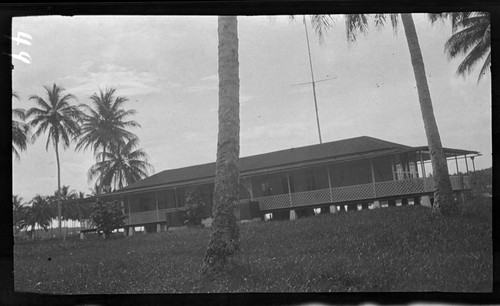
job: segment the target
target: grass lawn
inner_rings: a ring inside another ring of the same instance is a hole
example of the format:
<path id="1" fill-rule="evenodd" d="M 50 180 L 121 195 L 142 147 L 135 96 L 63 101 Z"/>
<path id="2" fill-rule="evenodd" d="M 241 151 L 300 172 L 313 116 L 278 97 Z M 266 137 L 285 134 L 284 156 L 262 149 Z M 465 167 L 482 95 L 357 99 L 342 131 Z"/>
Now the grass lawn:
<path id="1" fill-rule="evenodd" d="M 211 229 L 183 229 L 165 233 L 135 235 L 131 237 L 112 237 L 107 241 L 93 237 L 83 240 L 73 237 L 63 246 L 58 241 L 26 242 L 16 243 L 14 247 L 14 283 L 16 291 L 67 294 L 228 292 L 306 292 L 383 291 L 434 291 L 491 292 L 493 287 L 493 261 L 491 199 L 476 199 L 457 216 L 438 219 L 431 218 L 430 209 L 420 206 L 408 206 L 323 215 L 291 221 L 257 222 L 240 225 L 242 253 L 240 261 L 226 276 L 211 280 L 201 280 L 198 274 Z"/>

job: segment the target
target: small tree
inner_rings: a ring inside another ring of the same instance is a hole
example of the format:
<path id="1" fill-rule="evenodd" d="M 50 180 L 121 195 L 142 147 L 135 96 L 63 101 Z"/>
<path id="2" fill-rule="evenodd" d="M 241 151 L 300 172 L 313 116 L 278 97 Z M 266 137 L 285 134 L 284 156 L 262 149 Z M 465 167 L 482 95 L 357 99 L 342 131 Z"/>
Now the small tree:
<path id="1" fill-rule="evenodd" d="M 203 226 L 202 221 L 205 215 L 205 204 L 201 195 L 196 190 L 189 194 L 186 200 L 186 219 L 185 224 L 189 227 Z"/>
<path id="2" fill-rule="evenodd" d="M 12 197 L 13 211 L 13 220 L 14 236 L 18 235 L 20 231 L 28 226 L 29 214 L 29 210 L 27 206 L 25 206 L 25 203 L 22 203 L 22 199 L 21 197 L 17 195 L 13 195 Z"/>
<path id="3" fill-rule="evenodd" d="M 92 207 L 91 218 L 96 226 L 98 233 L 103 232 L 106 239 L 108 238 L 113 230 L 122 226 L 125 225 L 125 220 L 127 216 L 123 214 L 123 212 L 120 203 L 116 201 L 110 202 L 104 202 L 98 198 Z"/>

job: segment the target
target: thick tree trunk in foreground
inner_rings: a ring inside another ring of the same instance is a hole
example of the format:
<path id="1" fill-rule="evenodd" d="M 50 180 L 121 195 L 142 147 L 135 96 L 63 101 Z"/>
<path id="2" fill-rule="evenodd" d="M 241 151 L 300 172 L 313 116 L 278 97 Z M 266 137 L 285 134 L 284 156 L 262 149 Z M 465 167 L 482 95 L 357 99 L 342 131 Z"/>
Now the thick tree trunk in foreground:
<path id="1" fill-rule="evenodd" d="M 219 61 L 219 119 L 215 186 L 213 204 L 213 220 L 211 237 L 205 255 L 201 272 L 205 276 L 212 276 L 225 270 L 232 256 L 240 251 L 239 238 L 239 231 L 235 216 L 239 198 L 239 101 L 239 74 L 238 51 L 237 17 L 231 16 L 218 17 Z"/>
<path id="2" fill-rule="evenodd" d="M 433 171 L 433 177 L 435 184 L 436 190 L 434 194 L 434 202 L 432 210 L 433 214 L 438 214 L 448 215 L 454 212 L 457 208 L 452 198 L 452 190 L 448 172 L 448 168 L 446 158 L 442 146 L 437 124 L 434 115 L 432 103 L 427 81 L 423 59 L 413 19 L 411 14 L 401 14 L 403 24 L 409 48 L 412 64 L 417 86 L 419 101 L 429 148 Z"/>

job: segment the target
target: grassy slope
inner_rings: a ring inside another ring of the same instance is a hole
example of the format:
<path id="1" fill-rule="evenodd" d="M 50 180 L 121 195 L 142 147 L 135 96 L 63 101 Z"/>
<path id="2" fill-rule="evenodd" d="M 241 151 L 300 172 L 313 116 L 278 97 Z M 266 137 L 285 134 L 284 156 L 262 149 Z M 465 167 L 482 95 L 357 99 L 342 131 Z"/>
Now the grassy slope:
<path id="1" fill-rule="evenodd" d="M 210 281 L 199 279 L 198 273 L 210 233 L 209 229 L 188 229 L 165 233 L 135 236 L 126 238 L 118 237 L 105 241 L 92 237 L 84 241 L 72 240 L 63 246 L 53 241 L 18 243 L 14 247 L 15 291 L 55 293 L 157 293 L 184 292 L 256 292 L 357 291 L 492 291 L 492 235 L 491 200 L 479 201 L 459 216 L 432 220 L 429 209 L 419 206 L 396 207 L 331 215 L 323 215 L 293 221 L 259 222 L 241 225 L 242 256 L 240 262 L 226 277 Z"/>

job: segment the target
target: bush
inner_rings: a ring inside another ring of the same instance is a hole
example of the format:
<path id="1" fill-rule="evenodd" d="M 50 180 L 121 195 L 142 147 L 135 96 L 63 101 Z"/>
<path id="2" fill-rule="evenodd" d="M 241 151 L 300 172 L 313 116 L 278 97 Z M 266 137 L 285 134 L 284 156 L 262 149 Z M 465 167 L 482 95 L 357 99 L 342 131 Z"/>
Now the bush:
<path id="1" fill-rule="evenodd" d="M 91 218 L 96 226 L 98 233 L 103 232 L 106 239 L 108 238 L 113 230 L 122 226 L 125 225 L 125 220 L 127 217 L 123 212 L 121 206 L 117 201 L 109 202 L 104 202 L 99 199 L 98 198 L 92 207 Z"/>
<path id="2" fill-rule="evenodd" d="M 205 214 L 205 204 L 201 197 L 198 193 L 194 192 L 189 194 L 186 200 L 186 219 L 185 224 L 190 227 L 203 226 L 202 221 Z"/>

